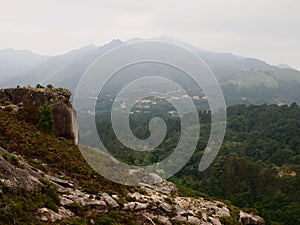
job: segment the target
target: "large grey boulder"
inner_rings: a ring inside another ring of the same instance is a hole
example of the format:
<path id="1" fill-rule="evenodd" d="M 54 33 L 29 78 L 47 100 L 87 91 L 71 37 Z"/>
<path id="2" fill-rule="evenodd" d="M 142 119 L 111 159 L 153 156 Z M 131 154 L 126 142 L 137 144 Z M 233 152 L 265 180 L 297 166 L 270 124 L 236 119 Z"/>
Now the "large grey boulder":
<path id="1" fill-rule="evenodd" d="M 239 222 L 246 225 L 264 225 L 265 223 L 264 219 L 256 215 L 254 215 L 241 211 L 240 210 L 240 215 Z"/>
<path id="2" fill-rule="evenodd" d="M 2 176 L 1 182 L 7 187 L 11 189 L 13 192 L 20 193 L 35 193 L 41 191 L 43 184 L 38 180 L 41 176 L 38 170 L 34 168 L 29 165 L 19 157 L 14 154 L 12 154 L 0 147 L 0 168 Z"/>
<path id="3" fill-rule="evenodd" d="M 63 218 L 67 218 L 75 216 L 74 213 L 69 210 L 64 208 L 65 207 L 59 207 L 58 212 L 54 212 L 53 210 L 43 207 L 45 208 L 39 208 L 36 214 L 36 219 L 45 222 L 49 222 L 53 223 L 63 219 Z"/>
<path id="4" fill-rule="evenodd" d="M 107 204 L 112 208 L 116 208 L 120 206 L 119 205 L 116 201 L 116 200 L 113 199 L 110 195 L 106 193 L 102 193 L 102 196 Z"/>

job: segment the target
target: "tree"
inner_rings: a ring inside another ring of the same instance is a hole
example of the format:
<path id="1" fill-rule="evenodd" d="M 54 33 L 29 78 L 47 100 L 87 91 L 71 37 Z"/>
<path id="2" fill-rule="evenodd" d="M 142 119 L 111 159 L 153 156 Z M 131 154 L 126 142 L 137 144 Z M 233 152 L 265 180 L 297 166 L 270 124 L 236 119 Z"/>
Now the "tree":
<path id="1" fill-rule="evenodd" d="M 36 87 L 37 88 L 44 88 L 41 84 L 37 84 Z"/>
<path id="2" fill-rule="evenodd" d="M 39 107 L 38 111 L 39 121 L 37 125 L 37 128 L 42 131 L 48 134 L 53 135 L 54 135 L 54 122 L 53 109 L 51 105 L 50 105 L 47 100 L 44 104 Z"/>
<path id="3" fill-rule="evenodd" d="M 51 84 L 49 84 L 48 83 L 47 88 L 53 89 L 55 87 Z"/>

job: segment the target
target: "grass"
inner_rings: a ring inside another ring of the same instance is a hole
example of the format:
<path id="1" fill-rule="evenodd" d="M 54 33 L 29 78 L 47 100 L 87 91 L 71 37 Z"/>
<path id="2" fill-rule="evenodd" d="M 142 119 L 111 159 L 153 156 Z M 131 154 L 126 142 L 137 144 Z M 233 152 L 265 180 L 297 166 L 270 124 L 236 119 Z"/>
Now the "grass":
<path id="1" fill-rule="evenodd" d="M 35 126 L 29 124 L 23 121 L 18 120 L 15 115 L 10 115 L 0 110 L 0 146 L 10 152 L 15 152 L 23 156 L 31 165 L 39 165 L 39 169 L 44 170 L 42 171 L 58 174 L 63 174 L 77 181 L 80 186 L 89 193 L 94 194 L 99 192 L 99 190 L 107 192 L 117 192 L 119 195 L 126 192 L 127 187 L 112 182 L 98 175 L 86 162 L 82 156 L 77 146 L 72 141 L 60 138 L 56 138 L 37 130 Z M 18 162 L 15 160 L 11 159 L 14 163 Z"/>
<path id="2" fill-rule="evenodd" d="M 63 175 L 75 180 L 76 186 L 82 187 L 83 191 L 93 194 L 98 194 L 99 192 L 116 193 L 121 197 L 127 193 L 127 186 L 123 186 L 112 182 L 98 175 L 85 161 L 78 148 L 72 141 L 61 138 L 56 138 L 37 130 L 35 126 L 18 119 L 16 115 L 5 112 L 0 110 L 0 146 L 10 152 L 21 155 L 32 165 L 37 167 L 46 173 Z M 46 224 L 36 220 L 34 215 L 38 208 L 46 207 L 54 211 L 58 211 L 59 201 L 56 188 L 51 184 L 45 180 L 40 181 L 44 183 L 44 187 L 41 193 L 29 194 L 17 194 L 12 192 L 2 184 L 0 183 L 2 194 L 0 204 L 0 224 Z M 113 218 L 112 213 L 107 215 L 96 215 L 93 213 L 85 213 L 86 209 L 75 206 L 72 208 L 79 216 L 81 212 L 83 216 L 64 220 L 59 222 L 59 224 L 91 224 L 91 219 L 97 224 L 134 224 L 133 215 L 128 214 Z M 17 157 L 9 154 L 4 154 L 3 157 L 12 164 L 18 167 L 21 166 Z M 114 213 L 118 215 L 119 211 Z"/>

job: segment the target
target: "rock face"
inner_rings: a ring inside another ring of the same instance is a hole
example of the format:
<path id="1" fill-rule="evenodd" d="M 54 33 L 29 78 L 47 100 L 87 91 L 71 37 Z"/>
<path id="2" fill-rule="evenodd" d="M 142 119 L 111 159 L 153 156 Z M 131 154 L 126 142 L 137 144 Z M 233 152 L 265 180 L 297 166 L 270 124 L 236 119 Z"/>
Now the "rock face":
<path id="1" fill-rule="evenodd" d="M 0 147 L 0 168 L 2 175 L 0 180 L 5 186 L 9 188 L 13 191 L 17 193 L 34 193 L 40 191 L 43 185 L 39 180 L 41 173 L 37 170 L 29 165 L 17 156 L 13 154 L 9 153 Z"/>
<path id="2" fill-rule="evenodd" d="M 76 113 L 72 106 L 70 102 L 70 98 L 71 94 L 69 90 L 61 88 L 41 88 L 23 87 L 21 88 L 16 88 L 0 89 L 0 101 L 5 102 L 5 101 L 11 103 L 11 108 L 16 108 L 15 111 L 17 110 L 17 106 L 21 107 L 27 103 L 30 103 L 37 107 L 43 104 L 47 101 L 53 106 L 53 111 L 55 127 L 55 133 L 57 137 L 65 137 L 63 138 L 74 140 L 75 143 L 78 144 L 79 134 L 78 129 L 77 118 Z"/>

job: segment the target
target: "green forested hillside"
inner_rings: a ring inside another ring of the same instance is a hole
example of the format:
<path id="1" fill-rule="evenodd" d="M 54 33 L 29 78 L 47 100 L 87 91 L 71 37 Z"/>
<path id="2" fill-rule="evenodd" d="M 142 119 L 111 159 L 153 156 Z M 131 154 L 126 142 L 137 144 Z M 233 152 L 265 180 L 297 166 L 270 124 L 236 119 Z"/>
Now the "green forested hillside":
<path id="1" fill-rule="evenodd" d="M 267 224 L 271 224 L 271 220 L 283 224 L 291 225 L 300 224 L 300 123 L 300 107 L 294 103 L 290 106 L 264 105 L 254 106 L 236 105 L 228 108 L 228 121 L 226 135 L 221 151 L 209 169 L 203 172 L 198 172 L 198 165 L 207 142 L 210 128 L 210 113 L 205 110 L 200 113 L 201 135 L 197 149 L 186 167 L 170 179 L 177 184 L 192 188 L 216 197 L 229 200 L 233 204 L 243 208 L 252 208 L 267 219 Z M 148 164 L 160 161 L 170 154 L 176 146 L 180 133 L 180 123 L 178 117 L 166 116 L 162 110 L 159 114 L 156 110 L 155 115 L 164 114 L 169 129 L 165 141 L 156 149 L 149 153 L 134 152 L 125 148 L 115 137 L 111 128 L 108 118 L 109 114 L 102 113 L 101 119 L 98 123 L 98 128 L 102 140 L 116 157 L 133 164 Z M 146 138 L 149 134 L 148 125 L 149 119 L 155 114 L 136 114 L 131 117 L 131 125 L 133 132 L 140 138 Z"/>

